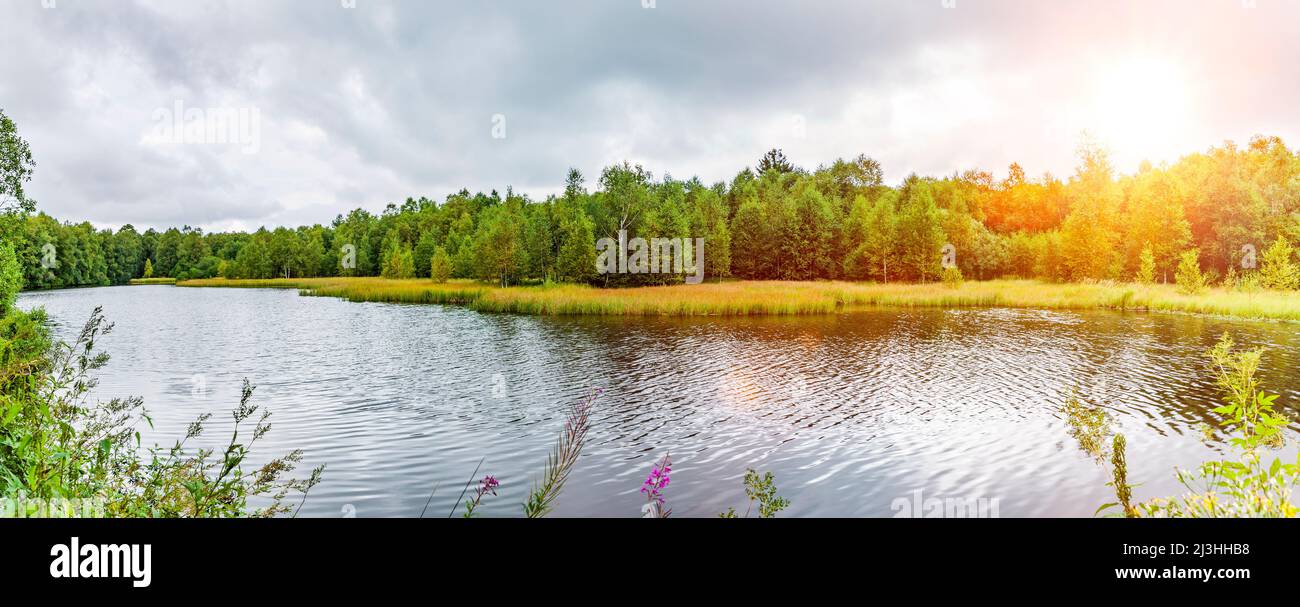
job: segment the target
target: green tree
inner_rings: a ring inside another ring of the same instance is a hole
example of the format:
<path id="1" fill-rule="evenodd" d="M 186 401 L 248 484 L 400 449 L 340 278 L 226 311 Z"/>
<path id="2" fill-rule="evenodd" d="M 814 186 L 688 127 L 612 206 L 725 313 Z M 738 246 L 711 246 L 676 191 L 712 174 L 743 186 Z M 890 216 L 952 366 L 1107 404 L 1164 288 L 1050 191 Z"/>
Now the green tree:
<path id="1" fill-rule="evenodd" d="M 794 168 L 780 149 L 771 149 L 760 160 L 757 167 L 757 172 L 761 175 L 769 172 L 784 173 L 790 173 L 794 171 Z"/>
<path id="2" fill-rule="evenodd" d="M 507 205 L 493 208 L 484 213 L 484 217 L 475 235 L 473 246 L 473 254 L 477 262 L 478 273 L 482 278 L 496 281 L 501 287 L 508 287 L 513 279 L 517 279 L 525 268 L 527 263 L 527 252 L 524 245 L 524 222 L 517 209 Z"/>
<path id="3" fill-rule="evenodd" d="M 731 233 L 726 221 L 718 221 L 709 228 L 704 241 L 705 275 L 713 277 L 721 278 L 731 275 Z"/>
<path id="4" fill-rule="evenodd" d="M 151 259 L 146 259 L 143 277 L 147 279 L 148 278 L 152 278 L 154 273 Z"/>
<path id="5" fill-rule="evenodd" d="M 772 226 L 767 220 L 765 209 L 752 194 L 742 202 L 736 213 L 731 227 L 732 249 L 731 269 L 733 274 L 742 278 L 753 279 L 772 278 L 772 255 L 775 238 L 771 230 Z"/>
<path id="6" fill-rule="evenodd" d="M 556 262 L 556 271 L 561 279 L 578 283 L 588 282 L 595 278 L 595 263 L 596 257 L 593 221 L 580 209 L 573 209 L 563 213 L 560 224 L 561 242 Z"/>
<path id="7" fill-rule="evenodd" d="M 888 283 L 891 275 L 889 268 L 899 260 L 899 233 L 898 218 L 895 206 L 896 202 L 894 195 L 886 195 L 877 200 L 873 205 L 867 219 L 865 238 L 862 244 L 862 252 L 872 268 L 872 274 L 883 282 Z"/>
<path id="8" fill-rule="evenodd" d="M 553 212 L 552 200 L 542 203 L 523 206 L 525 217 L 523 235 L 528 262 L 524 271 L 524 275 L 544 280 L 550 280 L 554 278 L 556 271 L 555 263 L 560 239 Z"/>
<path id="9" fill-rule="evenodd" d="M 171 228 L 161 234 L 158 240 L 156 253 L 154 258 L 155 264 L 155 272 L 163 276 L 172 277 L 176 276 L 176 268 L 179 258 L 179 250 L 182 238 L 180 230 Z"/>
<path id="10" fill-rule="evenodd" d="M 805 187 L 795 197 L 790 211 L 792 220 L 785 224 L 786 229 L 782 241 L 784 256 L 789 262 L 784 269 L 783 277 L 801 280 L 811 280 L 831 277 L 832 267 L 830 256 L 832 243 L 835 236 L 832 208 L 824 196 L 813 187 Z"/>
<path id="11" fill-rule="evenodd" d="M 410 246 L 403 243 L 397 238 L 393 238 L 383 258 L 381 276 L 390 279 L 406 279 L 413 278 L 415 273 L 414 266 L 413 253 Z"/>
<path id="12" fill-rule="evenodd" d="M 944 235 L 940 222 L 940 215 L 928 183 L 913 176 L 905 186 L 897 224 L 899 263 L 904 277 L 925 282 L 938 277 L 940 270 L 940 252 L 944 244 Z"/>
<path id="13" fill-rule="evenodd" d="M 1112 168 L 1106 150 L 1086 141 L 1080 149 L 1081 164 L 1069 185 L 1072 208 L 1061 227 L 1061 256 L 1066 278 L 1070 280 L 1096 280 L 1117 277 L 1120 259 L 1116 251 L 1120 234 L 1117 221 L 1119 206 L 1122 200 L 1122 193 L 1114 181 Z"/>
<path id="14" fill-rule="evenodd" d="M 1295 250 L 1284 236 L 1279 235 L 1277 239 L 1264 254 L 1262 258 L 1259 273 L 1260 285 L 1267 289 L 1286 290 L 1293 290 L 1300 289 L 1300 268 L 1295 261 Z"/>
<path id="15" fill-rule="evenodd" d="M 1191 240 L 1190 224 L 1185 217 L 1185 195 L 1183 187 L 1167 170 L 1152 170 L 1137 176 L 1129 193 L 1125 223 L 1126 267 L 1129 271 L 1137 272 L 1144 261 L 1143 255 L 1149 251 L 1154 265 L 1152 277 L 1160 276 L 1163 283 L 1168 281 L 1168 277 L 1176 265 L 1180 254 Z"/>
<path id="16" fill-rule="evenodd" d="M 416 245 L 413 250 L 413 259 L 417 272 L 417 277 L 425 276 L 424 272 L 432 268 L 432 260 L 437 250 L 442 248 L 439 243 L 436 228 L 430 227 L 422 231 Z M 450 258 L 448 254 L 448 269 L 450 272 Z M 446 250 L 442 249 L 445 255 Z"/>
<path id="17" fill-rule="evenodd" d="M 1151 245 L 1147 244 L 1142 250 L 1140 258 L 1139 268 L 1135 277 L 1136 282 L 1143 284 L 1150 284 L 1155 281 L 1156 265 L 1156 259 Z"/>
<path id="18" fill-rule="evenodd" d="M 1207 286 L 1205 278 L 1200 267 L 1199 250 L 1193 249 L 1185 252 L 1181 255 L 1179 265 L 1176 272 L 1176 282 L 1179 292 L 1188 295 L 1194 295 L 1204 292 Z"/>
<path id="19" fill-rule="evenodd" d="M 124 284 L 140 275 L 141 271 L 142 251 L 141 238 L 132 225 L 126 224 L 115 234 L 108 231 L 104 232 L 106 242 L 110 251 L 108 255 L 108 272 L 110 281 L 115 284 Z"/>
<path id="20" fill-rule="evenodd" d="M 4 242 L 0 247 L 0 318 L 5 317 L 14 304 L 18 293 L 21 289 L 23 284 L 22 272 L 12 245 Z"/>
<path id="21" fill-rule="evenodd" d="M 443 283 L 447 282 L 451 275 L 452 269 L 452 260 L 445 248 L 438 246 L 431 257 L 430 266 L 430 277 L 434 283 Z"/>
<path id="22" fill-rule="evenodd" d="M 25 197 L 24 184 L 30 181 L 35 164 L 29 145 L 17 132 L 16 124 L 0 108 L 0 214 L 17 213 L 22 214 L 34 212 L 36 204 Z M 4 232 L 0 232 L 0 237 L 5 236 Z"/>
<path id="23" fill-rule="evenodd" d="M 457 278 L 472 278 L 475 274 L 475 267 L 476 261 L 473 248 L 473 241 L 475 229 L 475 220 L 468 211 L 462 211 L 458 218 L 449 227 L 449 231 L 445 246 L 453 260 L 453 276 Z M 449 207 L 448 212 L 454 212 L 454 207 Z"/>

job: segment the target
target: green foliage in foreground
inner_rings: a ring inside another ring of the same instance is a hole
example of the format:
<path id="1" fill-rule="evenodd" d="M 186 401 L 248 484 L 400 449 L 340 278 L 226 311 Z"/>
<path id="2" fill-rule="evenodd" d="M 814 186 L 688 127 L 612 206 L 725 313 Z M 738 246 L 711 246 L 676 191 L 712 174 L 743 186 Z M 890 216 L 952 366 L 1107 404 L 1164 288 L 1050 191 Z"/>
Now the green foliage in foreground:
<path id="1" fill-rule="evenodd" d="M 789 500 L 778 495 L 773 473 L 768 472 L 761 476 L 753 469 L 748 469 L 744 477 L 744 481 L 748 503 L 744 518 L 748 518 L 754 506 L 758 505 L 758 513 L 760 518 L 774 518 L 776 514 L 788 507 L 790 503 Z M 734 508 L 729 508 L 727 512 L 720 514 L 721 518 L 740 518 Z"/>
<path id="2" fill-rule="evenodd" d="M 319 482 L 324 466 L 314 469 L 305 482 L 286 478 L 303 456 L 298 450 L 246 471 L 247 459 L 254 445 L 270 430 L 269 415 L 251 402 L 253 388 L 245 382 L 239 406 L 234 410 L 232 435 L 221 449 L 197 447 L 190 443 L 200 438 L 211 415 L 205 414 L 188 427 L 185 437 L 170 448 L 153 447 L 142 451 L 137 425 L 151 422 L 139 398 L 116 399 L 106 402 L 91 402 L 88 395 L 97 384 L 93 374 L 107 363 L 110 357 L 95 350 L 96 342 L 113 331 L 97 307 L 73 343 L 52 342 L 43 310 L 26 313 L 8 307 L 0 318 L 0 500 L 6 504 L 0 514 L 25 517 L 31 509 L 7 507 L 14 504 L 46 503 L 65 504 L 67 499 L 103 503 L 102 515 L 117 517 L 222 517 L 271 516 L 292 512 L 287 499 L 298 493 L 304 501 L 309 490 Z M 12 259 L 0 255 L 0 276 L 15 265 Z M 9 286 L 0 283 L 0 297 L 11 293 Z M 255 499 L 265 502 L 261 507 L 249 505 Z M 64 512 L 64 506 L 54 506 L 53 513 Z"/>
<path id="3" fill-rule="evenodd" d="M 1277 395 L 1264 390 L 1256 377 L 1264 349 L 1238 350 L 1230 336 L 1226 334 L 1209 353 L 1216 383 L 1224 393 L 1224 404 L 1212 410 L 1221 417 L 1220 426 L 1233 452 L 1233 458 L 1201 463 L 1195 470 L 1178 472 L 1178 479 L 1188 492 L 1182 496 L 1135 501 L 1128 478 L 1125 436 L 1120 434 L 1113 437 L 1109 454 L 1109 463 L 1117 502 L 1102 505 L 1098 512 L 1119 508 L 1126 517 L 1167 517 L 1190 518 L 1215 517 L 1296 517 L 1299 512 L 1294 499 L 1295 488 L 1300 485 L 1300 456 L 1293 464 L 1269 455 L 1270 451 L 1284 446 L 1284 431 L 1291 420 L 1276 407 Z M 1104 413 L 1078 406 L 1077 402 L 1065 408 L 1071 430 L 1084 450 L 1095 456 L 1106 455 L 1097 449 L 1109 425 Z M 1077 435 L 1076 428 L 1087 428 Z"/>

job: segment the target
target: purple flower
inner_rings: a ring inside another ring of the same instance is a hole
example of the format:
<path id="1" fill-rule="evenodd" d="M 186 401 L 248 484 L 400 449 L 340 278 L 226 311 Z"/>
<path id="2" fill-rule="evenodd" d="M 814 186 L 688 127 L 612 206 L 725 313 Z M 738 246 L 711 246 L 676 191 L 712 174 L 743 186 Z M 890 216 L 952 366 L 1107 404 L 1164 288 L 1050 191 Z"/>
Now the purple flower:
<path id="1" fill-rule="evenodd" d="M 476 510 L 485 496 L 489 495 L 496 496 L 496 488 L 500 486 L 499 481 L 492 475 L 486 475 L 480 482 L 472 499 L 467 499 L 465 503 L 466 511 L 463 518 L 472 518 Z"/>
<path id="2" fill-rule="evenodd" d="M 645 494 L 648 500 L 657 502 L 661 504 L 665 503 L 666 499 L 663 492 L 670 483 L 671 463 L 670 456 L 665 456 L 662 462 L 654 465 L 651 472 L 641 488 L 641 493 Z"/>

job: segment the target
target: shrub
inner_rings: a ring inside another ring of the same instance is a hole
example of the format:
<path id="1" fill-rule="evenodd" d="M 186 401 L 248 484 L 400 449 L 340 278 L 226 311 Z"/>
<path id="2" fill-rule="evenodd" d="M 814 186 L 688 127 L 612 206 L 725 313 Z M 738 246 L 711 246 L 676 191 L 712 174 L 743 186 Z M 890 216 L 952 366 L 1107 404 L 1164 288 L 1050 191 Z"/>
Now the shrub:
<path id="1" fill-rule="evenodd" d="M 753 506 L 757 503 L 760 518 L 774 518 L 776 514 L 788 507 L 790 503 L 789 500 L 778 495 L 773 473 L 769 472 L 762 476 L 753 469 L 748 469 L 745 475 L 744 480 L 748 502 L 745 518 L 748 518 Z M 733 507 L 726 512 L 721 514 L 721 518 L 740 518 Z"/>
<path id="2" fill-rule="evenodd" d="M 960 287 L 963 282 L 963 276 L 961 270 L 956 267 L 947 267 L 942 270 L 941 277 L 942 283 L 949 288 L 955 288 Z"/>
<path id="3" fill-rule="evenodd" d="M 1202 294 L 1206 289 L 1207 281 L 1200 269 L 1199 260 L 1199 251 L 1194 249 L 1185 252 L 1181 255 L 1179 265 L 1176 272 L 1176 282 L 1179 292 L 1188 295 Z"/>

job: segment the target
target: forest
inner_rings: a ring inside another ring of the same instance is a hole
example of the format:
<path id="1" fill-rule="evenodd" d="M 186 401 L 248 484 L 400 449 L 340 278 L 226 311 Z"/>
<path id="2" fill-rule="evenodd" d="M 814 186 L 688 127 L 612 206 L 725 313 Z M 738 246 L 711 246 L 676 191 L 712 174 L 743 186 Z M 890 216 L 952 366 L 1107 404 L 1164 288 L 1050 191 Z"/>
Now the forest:
<path id="1" fill-rule="evenodd" d="M 979 280 L 1014 277 L 1071 282 L 1104 281 L 1172 282 L 1180 264 L 1189 256 L 1211 284 L 1255 283 L 1267 289 L 1300 289 L 1295 243 L 1300 243 L 1300 157 L 1276 137 L 1255 137 L 1244 148 L 1230 142 L 1185 156 L 1172 165 L 1144 165 L 1134 174 L 1118 174 L 1102 146 L 1083 144 L 1075 173 L 1064 179 L 1048 174 L 1032 179 L 1015 163 L 1001 180 L 989 172 L 973 170 L 944 177 L 909 176 L 896 186 L 885 185 L 882 165 L 865 155 L 806 170 L 797 166 L 775 149 L 729 180 L 709 185 L 696 178 L 683 181 L 626 163 L 605 167 L 592 184 L 578 169 L 570 169 L 563 192 L 536 201 L 514 192 L 453 193 L 440 202 L 423 197 L 390 204 L 378 215 L 359 208 L 336 217 L 330 225 L 264 228 L 252 233 L 208 233 L 192 227 L 140 231 L 128 224 L 115 231 L 29 212 L 0 235 L 15 244 L 28 289 L 122 284 L 140 277 L 261 279 L 354 276 L 465 278 L 512 284 L 567 282 L 612 286 L 680 283 L 683 276 L 659 274 L 597 275 L 593 242 L 626 229 L 631 237 L 706 238 L 705 271 L 708 279 L 933 282 L 941 276 L 941 250 L 952 244 L 962 277 Z"/>

